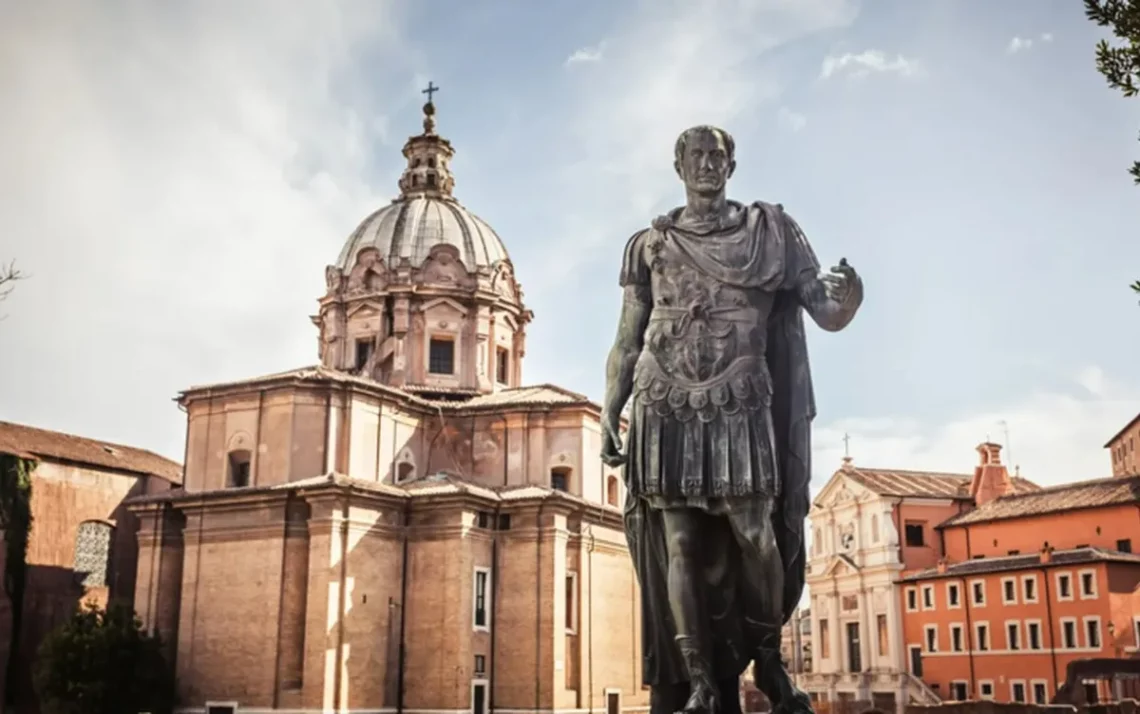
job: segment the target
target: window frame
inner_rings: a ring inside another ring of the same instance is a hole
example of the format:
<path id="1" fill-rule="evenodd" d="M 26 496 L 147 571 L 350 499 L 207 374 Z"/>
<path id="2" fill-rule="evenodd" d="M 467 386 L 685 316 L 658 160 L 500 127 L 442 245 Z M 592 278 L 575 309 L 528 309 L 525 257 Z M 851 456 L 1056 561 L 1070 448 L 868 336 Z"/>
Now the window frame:
<path id="1" fill-rule="evenodd" d="M 1068 602 L 1075 600 L 1075 589 L 1073 581 L 1073 573 L 1070 571 L 1061 571 L 1054 574 L 1056 597 L 1059 602 Z M 1068 583 L 1068 595 L 1063 594 L 1061 585 L 1063 581 Z"/>
<path id="2" fill-rule="evenodd" d="M 969 701 L 970 696 L 969 683 L 967 680 L 951 680 L 950 685 L 950 689 L 952 701 L 962 702 Z M 963 697 L 958 697 L 956 689 L 960 686 L 963 694 Z"/>
<path id="3" fill-rule="evenodd" d="M 1018 585 L 1016 577 L 1003 577 L 1001 580 L 1001 593 L 1003 605 L 1018 605 Z"/>
<path id="4" fill-rule="evenodd" d="M 1020 620 L 1006 620 L 1004 623 L 1004 632 L 1007 652 L 1019 652 L 1023 650 L 1022 626 Z"/>
<path id="5" fill-rule="evenodd" d="M 565 619 L 566 623 L 565 633 L 569 635 L 577 635 L 579 628 L 579 609 L 578 572 L 571 570 L 567 570 L 564 586 L 564 593 L 570 596 L 564 604 L 566 611 Z"/>
<path id="6" fill-rule="evenodd" d="M 938 626 L 935 624 L 925 624 L 923 631 L 924 635 L 923 644 L 923 650 L 924 654 L 935 654 L 939 652 L 938 633 Z"/>
<path id="7" fill-rule="evenodd" d="M 992 651 L 993 647 L 992 634 L 988 621 L 977 621 L 973 623 L 974 627 L 974 636 L 973 649 L 979 652 L 987 652 Z M 984 631 L 985 635 L 985 642 L 983 643 L 979 633 Z"/>
<path id="8" fill-rule="evenodd" d="M 904 546 L 910 548 L 920 548 L 929 547 L 925 537 L 926 533 L 926 521 L 915 521 L 904 521 L 903 536 Z M 908 530 L 913 527 L 919 528 L 919 543 L 912 545 Z"/>
<path id="9" fill-rule="evenodd" d="M 985 607 L 987 603 L 986 582 L 984 579 L 974 579 L 969 582 L 969 594 L 971 606 L 975 608 L 981 608 Z M 978 590 L 978 586 L 980 586 L 981 600 L 976 599 L 975 596 Z"/>
<path id="10" fill-rule="evenodd" d="M 918 586 L 910 586 L 904 589 L 904 607 L 906 612 L 916 612 L 920 611 L 918 590 Z M 1138 636 L 1137 641 L 1140 645 L 1140 629 L 1138 629 Z"/>
<path id="11" fill-rule="evenodd" d="M 1022 576 L 1021 581 L 1021 595 L 1023 604 L 1035 604 L 1039 603 L 1040 593 L 1040 589 L 1036 574 L 1031 574 Z M 1028 590 L 1030 582 L 1032 585 L 1032 598 L 1030 598 Z"/>
<path id="12" fill-rule="evenodd" d="M 935 589 L 933 584 L 926 584 L 921 586 L 921 605 L 923 611 L 930 611 L 936 609 Z"/>
<path id="13" fill-rule="evenodd" d="M 979 699 L 986 700 L 993 700 L 995 696 L 994 680 L 990 679 L 985 679 L 977 681 Z M 983 689 L 988 687 L 990 693 L 986 694 Z"/>
<path id="14" fill-rule="evenodd" d="M 967 641 L 966 643 L 964 624 L 956 622 L 949 624 L 949 642 L 950 652 L 955 653 L 961 653 L 966 651 Z M 955 631 L 958 635 L 957 644 L 955 642 Z"/>
<path id="15" fill-rule="evenodd" d="M 1024 638 L 1025 650 L 1035 652 L 1044 650 L 1044 643 L 1043 636 L 1044 632 L 1042 620 L 1038 619 L 1030 619 L 1024 621 Z M 1037 634 L 1035 647 L 1031 633 L 1035 629 Z"/>
<path id="16" fill-rule="evenodd" d="M 1098 574 L 1096 569 L 1086 569 L 1077 570 L 1077 576 L 1076 581 L 1081 600 L 1093 600 L 1098 598 L 1099 585 L 1098 580 Z M 1085 581 L 1085 576 L 1089 576 L 1089 581 L 1091 584 L 1091 590 L 1086 593 L 1084 585 Z"/>
<path id="17" fill-rule="evenodd" d="M 1010 703 L 1028 703 L 1028 692 L 1026 680 L 1022 679 L 1009 679 L 1010 689 Z M 1015 689 L 1019 684 L 1021 687 L 1022 695 L 1021 699 L 1018 699 L 1015 694 Z"/>
<path id="18" fill-rule="evenodd" d="M 491 595 L 493 586 L 491 568 L 484 566 L 475 566 L 473 570 L 472 609 L 472 622 L 473 630 L 477 632 L 490 632 L 492 626 Z M 483 603 L 484 624 L 479 624 L 478 617 L 480 607 L 480 598 Z M 483 592 L 480 593 L 479 583 L 480 575 L 484 576 Z"/>
<path id="19" fill-rule="evenodd" d="M 1029 680 L 1030 696 L 1030 703 L 1038 705 L 1048 705 L 1049 695 L 1048 680 L 1039 678 Z M 1043 687 L 1043 696 L 1039 702 L 1036 695 L 1038 686 Z"/>
<path id="20" fill-rule="evenodd" d="M 962 609 L 962 596 L 960 583 L 956 581 L 952 581 L 947 583 L 946 584 L 946 593 L 947 609 Z M 957 597 L 952 599 L 951 595 L 952 592 L 956 593 Z"/>
<path id="21" fill-rule="evenodd" d="M 1061 617 L 1059 619 L 1060 641 L 1060 646 L 1056 649 L 1065 650 L 1070 650 L 1079 649 L 1080 645 L 1080 630 L 1079 623 L 1076 617 Z M 1067 624 L 1072 624 L 1073 637 L 1071 646 L 1067 640 L 1065 626 Z"/>
<path id="22" fill-rule="evenodd" d="M 428 336 L 427 355 L 427 372 L 429 376 L 440 377 L 455 377 L 457 374 L 457 340 L 455 336 L 447 333 L 433 333 Z M 446 372 L 433 370 L 432 347 L 434 343 L 447 344 L 450 346 L 450 364 L 451 370 Z"/>
<path id="23" fill-rule="evenodd" d="M 1082 617 L 1082 632 L 1085 645 L 1085 649 L 1099 651 L 1104 649 L 1104 639 L 1102 623 L 1102 618 L 1098 615 L 1088 615 Z M 1097 643 L 1094 645 L 1090 640 L 1090 626 L 1095 624 L 1095 628 Z"/>

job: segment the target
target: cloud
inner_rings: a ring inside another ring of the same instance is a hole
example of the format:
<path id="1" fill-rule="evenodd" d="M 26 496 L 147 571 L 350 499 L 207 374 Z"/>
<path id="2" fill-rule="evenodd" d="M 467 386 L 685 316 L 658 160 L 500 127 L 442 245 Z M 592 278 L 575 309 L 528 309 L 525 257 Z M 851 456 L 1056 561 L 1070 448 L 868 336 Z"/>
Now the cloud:
<path id="1" fill-rule="evenodd" d="M 35 348 L 6 352 L 0 380 L 0 417 L 152 447 L 181 460 L 183 417 L 166 399 L 190 383 L 259 374 L 314 361 L 315 333 L 306 319 L 322 289 L 322 271 L 352 226 L 344 224 L 394 193 L 394 181 L 374 188 L 366 179 L 374 147 L 387 133 L 378 100 L 398 75 L 401 91 L 416 53 L 399 39 L 400 14 L 392 3 L 355 2 L 301 6 L 282 13 L 271 0 L 244 2 L 240 12 L 219 4 L 195 4 L 192 12 L 173 4 L 123 3 L 107 8 L 52 1 L 7 6 L 0 34 L 0 151 L 7 169 L 0 174 L 0 214 L 5 216 L 4 252 L 34 276 L 8 299 L 2 340 Z M 349 96 L 347 86 L 369 87 Z"/>
<path id="2" fill-rule="evenodd" d="M 814 434 L 814 487 L 818 491 L 840 464 L 844 451 L 843 435 L 850 434 L 850 454 L 858 466 L 971 473 L 977 462 L 976 446 L 988 438 L 1004 445 L 1003 460 L 1012 468 L 1019 466 L 1021 475 L 1044 486 L 1111 476 L 1111 461 L 1103 444 L 1136 414 L 1140 389 L 1110 379 L 1099 367 L 1091 366 L 1081 370 L 1058 390 L 1034 392 L 1010 404 L 995 404 L 973 413 L 925 423 L 911 417 L 853 417 L 819 425 Z"/>
<path id="3" fill-rule="evenodd" d="M 857 53 L 848 53 L 838 56 L 828 55 L 823 61 L 819 78 L 826 79 L 842 74 L 855 78 L 862 78 L 874 73 L 894 73 L 904 77 L 917 76 L 922 72 L 918 62 L 898 54 L 891 58 L 881 50 L 873 49 Z"/>
<path id="4" fill-rule="evenodd" d="M 603 58 L 604 46 L 604 42 L 591 47 L 587 47 L 579 48 L 574 52 L 565 60 L 564 65 L 568 67 L 576 64 L 600 62 Z"/>
<path id="5" fill-rule="evenodd" d="M 747 124 L 763 104 L 777 100 L 789 78 L 761 60 L 775 49 L 820 32 L 848 25 L 858 13 L 855 0 L 806 0 L 798 2 L 763 0 L 639 0 L 605 40 L 606 73 L 582 78 L 570 91 L 569 132 L 564 144 L 575 152 L 561 158 L 566 166 L 560 181 L 563 193 L 576 193 L 581 211 L 571 210 L 561 223 L 562 231 L 552 239 L 541 272 L 530 279 L 531 289 L 555 289 L 575 274 L 574 269 L 596 256 L 595 246 L 615 241 L 614 230 L 633 232 L 677 195 L 676 177 L 672 170 L 672 147 L 678 134 L 691 125 L 713 123 L 730 129 L 737 119 Z"/>
<path id="6" fill-rule="evenodd" d="M 1052 41 L 1053 37 L 1052 33 L 1043 33 L 1036 38 L 1025 38 L 1018 36 L 1013 37 L 1007 47 L 1007 53 L 1013 54 L 1031 49 L 1034 46 L 1035 42 L 1048 43 Z"/>
<path id="7" fill-rule="evenodd" d="M 778 111 L 777 116 L 778 122 L 781 127 L 792 132 L 800 132 L 806 125 L 807 121 L 805 116 L 782 106 Z"/>

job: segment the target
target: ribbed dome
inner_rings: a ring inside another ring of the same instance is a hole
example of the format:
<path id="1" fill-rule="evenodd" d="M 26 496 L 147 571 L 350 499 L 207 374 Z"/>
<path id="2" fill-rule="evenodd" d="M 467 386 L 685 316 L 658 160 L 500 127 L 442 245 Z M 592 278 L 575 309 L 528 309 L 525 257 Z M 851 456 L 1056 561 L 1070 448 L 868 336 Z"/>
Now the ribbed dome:
<path id="1" fill-rule="evenodd" d="M 447 244 L 455 247 L 465 268 L 472 271 L 479 267 L 489 267 L 509 258 L 504 245 L 492 228 L 453 199 L 422 194 L 404 197 L 378 210 L 365 219 L 347 240 L 336 263 L 343 272 L 350 270 L 358 253 L 365 248 L 375 248 L 389 267 L 394 267 L 404 258 L 414 266 L 422 265 L 435 247 Z"/>

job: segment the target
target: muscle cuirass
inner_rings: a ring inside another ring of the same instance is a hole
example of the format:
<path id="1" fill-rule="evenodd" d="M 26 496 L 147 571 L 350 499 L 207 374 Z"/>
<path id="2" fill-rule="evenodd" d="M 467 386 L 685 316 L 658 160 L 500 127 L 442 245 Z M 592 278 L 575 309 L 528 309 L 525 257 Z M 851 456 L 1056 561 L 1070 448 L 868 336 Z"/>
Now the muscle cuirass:
<path id="1" fill-rule="evenodd" d="M 745 220 L 733 231 L 692 240 L 682 247 L 668 232 L 654 228 L 644 243 L 645 259 L 649 267 L 653 305 L 644 337 L 644 346 L 635 370 L 634 397 L 663 417 L 670 416 L 684 422 L 695 417 L 705 422 L 714 420 L 718 413 L 733 414 L 743 409 L 762 409 L 770 404 L 772 387 L 765 357 L 768 319 L 775 296 L 762 288 L 731 285 L 702 268 L 692 258 L 692 250 L 707 251 L 703 259 L 728 268 L 746 263 L 754 256 L 756 236 L 753 221 Z"/>

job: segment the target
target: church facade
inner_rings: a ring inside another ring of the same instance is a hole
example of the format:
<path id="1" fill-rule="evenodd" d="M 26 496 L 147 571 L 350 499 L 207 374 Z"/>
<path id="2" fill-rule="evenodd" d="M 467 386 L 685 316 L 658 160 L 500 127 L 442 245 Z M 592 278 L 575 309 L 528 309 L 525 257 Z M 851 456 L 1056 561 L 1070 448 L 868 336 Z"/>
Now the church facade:
<path id="1" fill-rule="evenodd" d="M 601 465 L 599 407 L 581 395 L 550 385 L 522 386 L 526 328 L 532 318 L 500 237 L 453 198 L 452 145 L 436 133 L 434 104 L 427 102 L 422 133 L 407 140 L 400 196 L 365 219 L 349 237 L 336 262 L 326 268 L 326 291 L 314 316 L 321 364 L 237 382 L 189 388 L 178 397 L 188 416 L 183 489 L 129 501 L 140 523 L 135 608 L 145 624 L 161 633 L 175 662 L 182 711 L 403 712 L 407 714 L 644 711 L 649 693 L 641 684 L 639 600 L 621 525 L 624 490 L 618 473 Z"/>

